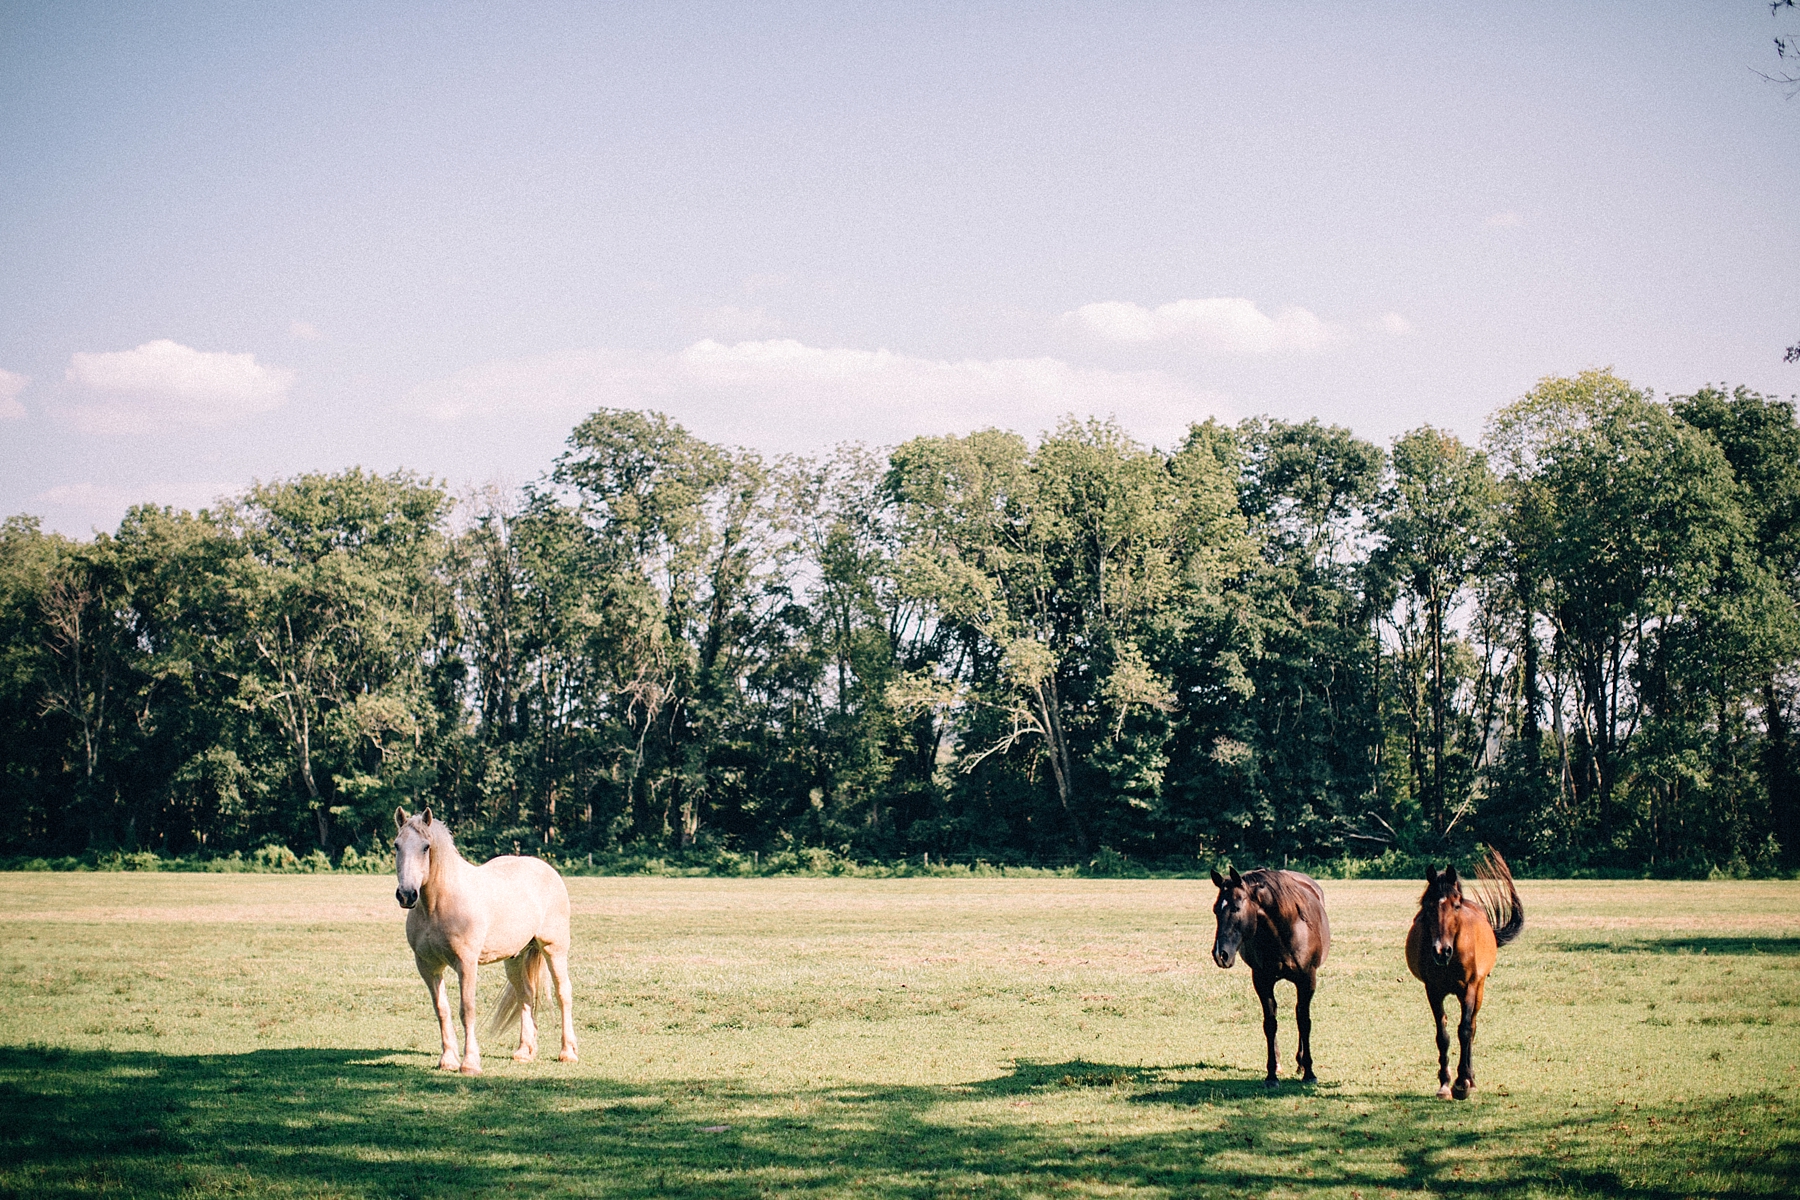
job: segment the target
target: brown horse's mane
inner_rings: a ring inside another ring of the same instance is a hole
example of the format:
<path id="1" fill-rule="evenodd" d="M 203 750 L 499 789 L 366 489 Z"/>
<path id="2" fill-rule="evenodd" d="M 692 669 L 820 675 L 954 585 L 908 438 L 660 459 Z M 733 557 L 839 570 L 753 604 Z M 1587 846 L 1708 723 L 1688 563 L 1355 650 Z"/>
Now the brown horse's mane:
<path id="1" fill-rule="evenodd" d="M 1317 897 L 1310 891 L 1294 882 L 1285 871 L 1271 868 L 1257 868 L 1242 874 L 1242 878 L 1247 885 L 1266 887 L 1273 898 L 1273 904 L 1268 906 L 1285 923 L 1291 925 L 1305 918 L 1307 908 L 1317 902 Z"/>

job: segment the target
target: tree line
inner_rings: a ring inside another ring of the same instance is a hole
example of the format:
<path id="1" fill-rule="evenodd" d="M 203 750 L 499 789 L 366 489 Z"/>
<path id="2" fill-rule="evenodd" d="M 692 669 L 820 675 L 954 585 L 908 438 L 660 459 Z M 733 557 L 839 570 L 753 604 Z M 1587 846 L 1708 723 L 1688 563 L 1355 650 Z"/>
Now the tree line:
<path id="1" fill-rule="evenodd" d="M 1720 385 L 1665 402 L 1606 371 L 1547 380 L 1493 416 L 1481 448 L 1427 425 L 1381 448 L 1340 427 L 1266 419 L 1195 424 L 1173 449 L 1146 447 L 1109 422 L 1069 419 L 1036 442 L 999 429 L 779 461 L 701 440 L 657 413 L 602 409 L 578 424 L 551 470 L 526 488 L 460 497 L 411 472 L 308 474 L 261 484 L 200 513 L 141 505 L 112 533 L 73 541 L 16 516 L 0 527 L 0 854 L 118 849 L 209 856 L 276 843 L 338 854 L 385 844 L 394 806 L 433 806 L 477 852 L 743 854 L 820 847 L 867 861 L 922 856 L 1054 864 L 1112 852 L 1149 864 L 1442 854 L 1482 841 L 1540 868 L 1775 869 L 1800 852 L 1793 735 L 1800 628 L 1800 430 L 1791 404 Z"/>

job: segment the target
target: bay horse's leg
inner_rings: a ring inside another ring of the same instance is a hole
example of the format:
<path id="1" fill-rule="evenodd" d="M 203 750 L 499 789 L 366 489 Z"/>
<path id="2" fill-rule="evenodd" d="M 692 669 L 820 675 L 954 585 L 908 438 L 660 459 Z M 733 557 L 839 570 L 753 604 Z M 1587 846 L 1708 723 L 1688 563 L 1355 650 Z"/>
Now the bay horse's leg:
<path id="1" fill-rule="evenodd" d="M 1263 1014 L 1263 1028 L 1267 1044 L 1267 1074 L 1265 1083 L 1268 1088 L 1276 1088 L 1278 1077 L 1278 1059 L 1276 1045 L 1277 1025 L 1276 1004 L 1274 995 L 1275 975 L 1253 970 L 1253 985 L 1261 1003 Z"/>
<path id="2" fill-rule="evenodd" d="M 1298 1032 L 1297 1066 L 1301 1069 L 1302 1082 L 1309 1083 L 1316 1082 L 1310 1046 L 1310 1002 L 1316 989 L 1316 974 L 1310 972 L 1296 981 L 1297 996 L 1296 1017 Z"/>
<path id="3" fill-rule="evenodd" d="M 1444 1008 L 1446 993 L 1428 985 L 1427 992 L 1436 1027 L 1436 1040 L 1439 1057 L 1439 1098 L 1450 1098 L 1451 1094 L 1448 1061 L 1449 1035 L 1447 1030 Z"/>
<path id="4" fill-rule="evenodd" d="M 425 983 L 440 1025 L 442 1053 L 438 1067 L 444 1070 L 457 1070 L 459 1063 L 459 1057 L 452 1016 L 444 978 L 445 968 L 442 963 L 429 964 L 423 960 L 416 959 L 416 965 Z"/>
<path id="5" fill-rule="evenodd" d="M 1461 1018 L 1458 1028 L 1460 1056 L 1456 1082 L 1452 1090 L 1452 1096 L 1456 1099 L 1465 1099 L 1475 1088 L 1472 1066 L 1472 1044 L 1476 1027 L 1476 1020 L 1484 990 L 1484 980 L 1469 985 L 1460 996 Z"/>
<path id="6" fill-rule="evenodd" d="M 464 1053 L 460 1067 L 461 1073 L 473 1075 L 481 1073 L 481 1059 L 477 1036 L 476 1007 L 476 989 L 477 960 L 472 957 L 455 964 L 459 982 L 459 995 L 464 1037 Z"/>
<path id="7" fill-rule="evenodd" d="M 536 1060 L 538 1050 L 537 1033 L 533 1016 L 534 1002 L 539 999 L 533 990 L 537 982 L 536 959 L 533 946 L 528 946 L 526 951 L 505 961 L 509 985 L 520 999 L 520 1044 L 512 1056 L 516 1061 L 528 1062 Z"/>
<path id="8" fill-rule="evenodd" d="M 562 1026 L 562 1038 L 559 1060 L 565 1062 L 578 1062 L 577 1043 L 572 1012 L 572 987 L 568 971 L 568 952 L 566 946 L 546 947 L 552 978 L 560 1010 Z"/>

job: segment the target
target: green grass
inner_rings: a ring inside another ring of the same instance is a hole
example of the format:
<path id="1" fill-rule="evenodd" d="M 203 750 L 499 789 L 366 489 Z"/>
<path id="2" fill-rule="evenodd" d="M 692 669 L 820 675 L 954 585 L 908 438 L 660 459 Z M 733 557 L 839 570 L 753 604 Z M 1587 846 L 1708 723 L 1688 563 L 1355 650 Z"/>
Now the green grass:
<path id="1" fill-rule="evenodd" d="M 575 976 L 583 1062 L 516 1065 L 492 1042 L 479 1080 L 436 1073 L 436 1033 L 386 877 L 0 874 L 0 1194 L 253 1196 L 672 1195 L 1082 1196 L 1293 1195 L 1793 1195 L 1800 1172 L 1800 883 L 1525 883 L 1526 934 L 1502 953 L 1477 1041 L 1477 1098 L 1462 1104 L 1438 1101 L 1429 1013 L 1399 951 L 1419 886 L 1376 882 L 1326 883 L 1336 938 L 1314 1013 L 1319 1086 L 1263 1091 L 1261 1035 L 1247 972 L 1210 964 L 1212 887 L 1201 881 L 575 879 Z M 1292 1068 L 1291 990 L 1282 986 L 1284 1073 Z M 495 966 L 483 972 L 484 1012 L 503 984 Z"/>

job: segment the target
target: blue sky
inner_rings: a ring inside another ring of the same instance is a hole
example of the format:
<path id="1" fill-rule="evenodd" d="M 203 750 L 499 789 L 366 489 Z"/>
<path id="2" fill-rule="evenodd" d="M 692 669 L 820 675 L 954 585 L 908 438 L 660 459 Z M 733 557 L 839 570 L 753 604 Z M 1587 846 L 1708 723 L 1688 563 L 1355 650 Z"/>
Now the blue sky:
<path id="1" fill-rule="evenodd" d="M 661 408 L 705 436 L 783 454 L 996 424 L 1035 434 L 1066 414 L 1114 416 L 1142 440 L 1169 445 L 1193 419 L 1264 414 L 1340 422 L 1381 443 L 1426 421 L 1478 439 L 1488 414 L 1544 377 L 1602 365 L 1667 395 L 1724 379 L 1786 397 L 1800 380 L 1780 351 L 1800 337 L 1800 104 L 1753 74 L 1776 66 L 1771 37 L 1800 25 L 1756 0 L 1698 4 L 502 5 L 0 4 L 0 514 L 30 512 L 71 535 L 112 526 L 132 501 L 198 505 L 257 479 L 346 466 L 411 467 L 458 486 L 530 479 L 548 466 L 573 422 L 598 405 Z"/>

